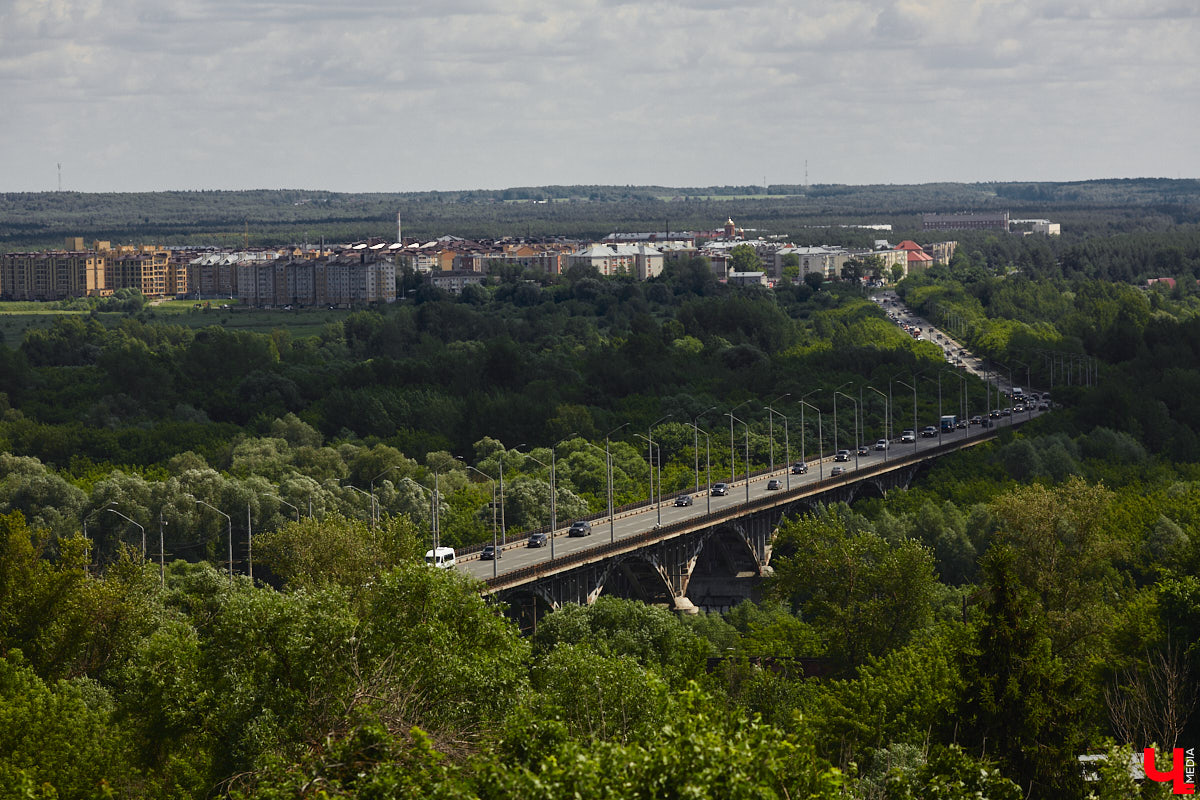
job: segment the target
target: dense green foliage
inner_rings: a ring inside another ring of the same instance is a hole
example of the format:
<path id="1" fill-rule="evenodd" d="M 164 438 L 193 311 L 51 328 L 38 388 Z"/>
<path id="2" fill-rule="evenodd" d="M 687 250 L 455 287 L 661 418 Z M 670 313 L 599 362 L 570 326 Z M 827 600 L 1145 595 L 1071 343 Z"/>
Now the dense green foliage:
<path id="1" fill-rule="evenodd" d="M 1089 360 L 1087 386 L 1056 374 L 1056 412 L 932 465 L 910 489 L 783 520 L 761 601 L 690 618 L 611 596 L 544 616 L 528 639 L 464 577 L 421 565 L 436 486 L 443 541 L 457 546 L 491 539 L 492 477 L 504 473 L 507 526 L 523 530 L 546 521 L 553 459 L 560 521 L 606 505 L 605 434 L 611 443 L 617 504 L 644 499 L 649 460 L 637 433 L 656 421 L 666 491 L 690 487 L 710 454 L 716 479 L 733 468 L 724 440 L 730 408 L 747 420 L 754 466 L 832 448 L 832 386 L 862 387 L 864 439 L 883 431 L 890 379 L 917 385 L 920 421 L 937 415 L 937 380 L 957 385 L 935 345 L 912 341 L 855 289 L 837 283 L 738 291 L 716 284 L 703 262 L 676 262 L 662 279 L 639 284 L 579 273 L 541 287 L 515 274 L 456 299 L 422 287 L 409 304 L 357 312 L 309 337 L 177 326 L 142 308 L 107 326 L 98 314 L 64 317 L 0 348 L 0 800 L 36 798 L 694 798 L 1165 798 L 1169 787 L 1134 783 L 1120 766 L 1130 748 L 1196 743 L 1195 687 L 1200 684 L 1200 466 L 1194 292 L 1136 289 L 1061 258 L 1078 243 L 977 237 L 950 264 L 904 282 L 903 294 L 1000 366 L 1046 387 L 1044 351 Z M 1178 276 L 1197 266 L 1183 225 L 1156 237 L 1129 234 L 1130 253 L 1179 246 Z M 1063 188 L 990 187 L 1001 199 L 1068 202 Z M 1098 782 L 1085 785 L 1076 759 L 1083 752 L 1109 753 Z M 908 388 L 895 387 L 894 424 L 909 424 Z M 1079 186 L 1081 206 L 1118 187 Z M 1123 234 L 1087 245 L 1096 254 L 1126 244 Z M 853 414 L 839 410 L 839 437 L 854 438 Z M 979 382 L 964 379 L 971 407 L 983 405 Z"/>

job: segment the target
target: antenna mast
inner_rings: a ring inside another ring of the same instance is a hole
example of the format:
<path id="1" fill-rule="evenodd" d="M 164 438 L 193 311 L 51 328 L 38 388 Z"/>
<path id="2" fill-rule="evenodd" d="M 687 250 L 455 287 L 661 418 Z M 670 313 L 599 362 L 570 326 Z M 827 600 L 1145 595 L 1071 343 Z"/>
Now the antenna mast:
<path id="1" fill-rule="evenodd" d="M 62 190 L 62 179 L 61 166 L 62 168 L 61 162 L 57 162 L 58 174 L 58 191 L 61 192 Z"/>

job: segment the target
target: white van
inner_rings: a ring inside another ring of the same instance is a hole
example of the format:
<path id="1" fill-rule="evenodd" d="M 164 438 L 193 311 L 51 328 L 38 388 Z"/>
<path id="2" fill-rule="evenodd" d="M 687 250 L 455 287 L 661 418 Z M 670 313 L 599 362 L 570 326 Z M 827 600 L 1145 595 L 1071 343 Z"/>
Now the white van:
<path id="1" fill-rule="evenodd" d="M 442 569 L 449 569 L 454 567 L 456 563 L 455 549 L 448 547 L 437 547 L 426 552 L 425 557 L 426 563 L 435 567 Z"/>

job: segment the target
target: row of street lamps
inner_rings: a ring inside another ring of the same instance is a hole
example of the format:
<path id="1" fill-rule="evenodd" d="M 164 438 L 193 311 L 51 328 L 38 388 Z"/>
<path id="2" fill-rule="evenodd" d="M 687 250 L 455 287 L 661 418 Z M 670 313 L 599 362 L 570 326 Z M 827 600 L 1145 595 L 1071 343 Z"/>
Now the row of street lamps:
<path id="1" fill-rule="evenodd" d="M 889 378 L 887 394 L 868 384 L 860 384 L 857 398 L 843 391 L 852 381 L 841 384 L 832 391 L 834 427 L 834 451 L 838 450 L 839 431 L 837 409 L 839 396 L 854 404 L 855 467 L 858 468 L 858 450 L 861 443 L 860 423 L 866 389 L 880 395 L 885 405 L 884 439 L 894 441 L 892 414 L 892 384 L 896 383 L 913 391 L 913 431 L 918 430 L 917 387 L 922 372 L 916 372 L 910 384 L 896 376 Z M 460 456 L 456 456 L 463 466 L 492 482 L 492 510 L 493 546 L 497 554 L 507 543 L 504 496 L 504 453 L 499 451 L 499 474 L 496 478 L 469 464 Z M 662 446 L 653 439 L 654 428 L 674 415 L 669 412 L 648 425 L 646 435 L 634 434 L 647 442 L 649 499 L 656 507 L 656 525 L 661 525 L 662 493 Z M 746 475 L 746 498 L 749 502 L 751 470 L 749 451 L 749 423 L 734 413 L 753 401 L 747 399 L 723 414 L 730 419 L 730 483 L 736 482 L 737 460 L 734 423 L 742 423 L 744 430 L 744 459 Z M 686 423 L 693 429 L 695 461 L 695 492 L 700 492 L 699 435 L 704 434 L 706 485 L 711 489 L 711 435 L 697 423 L 718 406 L 709 406 Z M 789 391 L 767 403 L 770 472 L 775 472 L 774 419 L 778 415 L 784 423 L 785 459 L 791 464 L 789 417 L 774 406 L 792 396 Z M 576 435 L 571 434 L 552 445 L 549 464 L 529 454 L 521 454 L 548 469 L 550 478 L 550 559 L 554 560 L 554 533 L 557 528 L 556 475 L 556 448 Z M 614 485 L 614 467 L 611 449 L 611 436 L 630 424 L 624 423 L 605 434 L 604 452 L 607 475 L 608 517 L 611 541 L 615 541 Z M 801 429 L 801 462 L 807 464 L 806 441 L 806 408 L 817 412 L 818 450 L 823 448 L 823 413 L 807 398 L 826 390 L 814 389 L 799 398 Z M 439 472 L 434 470 L 434 488 L 430 489 L 410 478 L 405 481 L 431 495 L 431 535 L 435 552 L 440 544 L 440 503 Z M 350 484 L 341 484 L 370 500 L 370 523 L 373 534 L 379 521 L 379 509 L 375 492 L 375 483 L 401 465 L 391 465 L 370 479 L 369 492 Z M 83 532 L 86 538 L 88 519 L 103 511 L 113 513 L 139 528 L 142 538 L 142 559 L 146 559 L 146 532 L 144 526 L 113 507 L 111 502 L 91 512 L 83 519 Z M 204 506 L 227 518 L 228 529 L 228 570 L 231 581 L 233 574 L 233 548 L 232 517 L 211 503 L 188 495 L 197 505 Z M 249 577 L 253 578 L 251 508 L 247 503 L 247 564 Z M 162 513 L 160 509 L 160 568 L 165 579 Z M 937 372 L 939 418 L 943 415 L 941 378 L 944 369 Z M 293 509 L 298 523 L 301 515 L 299 507 L 275 495 L 266 495 Z M 991 411 L 991 370 L 987 375 L 987 412 Z M 966 403 L 966 376 L 953 372 L 963 381 L 961 402 Z M 791 468 L 785 468 L 785 487 L 790 489 Z M 819 453 L 818 466 L 820 480 L 824 478 L 823 462 Z M 706 495 L 707 510 L 712 511 L 710 490 Z M 587 445 L 600 449 L 598 444 L 584 440 Z M 942 427 L 939 423 L 938 436 L 941 441 Z M 498 570 L 493 557 L 493 575 Z M 1011 368 L 1005 367 L 1008 372 L 1011 386 Z"/>

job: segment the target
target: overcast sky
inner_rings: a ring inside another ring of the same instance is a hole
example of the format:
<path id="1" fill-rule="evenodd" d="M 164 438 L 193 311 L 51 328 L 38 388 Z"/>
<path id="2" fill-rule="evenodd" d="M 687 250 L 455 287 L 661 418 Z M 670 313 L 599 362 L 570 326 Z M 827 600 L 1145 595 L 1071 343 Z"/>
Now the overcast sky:
<path id="1" fill-rule="evenodd" d="M 818 183 L 920 183 L 938 181 L 1072 180 L 1113 177 L 1200 177 L 1200 3 L 1196 0 L 736 0 L 260 0 L 0 0 L 0 191 L 38 191 L 62 188 L 89 192 L 185 189 L 306 188 L 345 191 L 407 191 L 588 183 L 687 186 L 805 182 Z"/>

